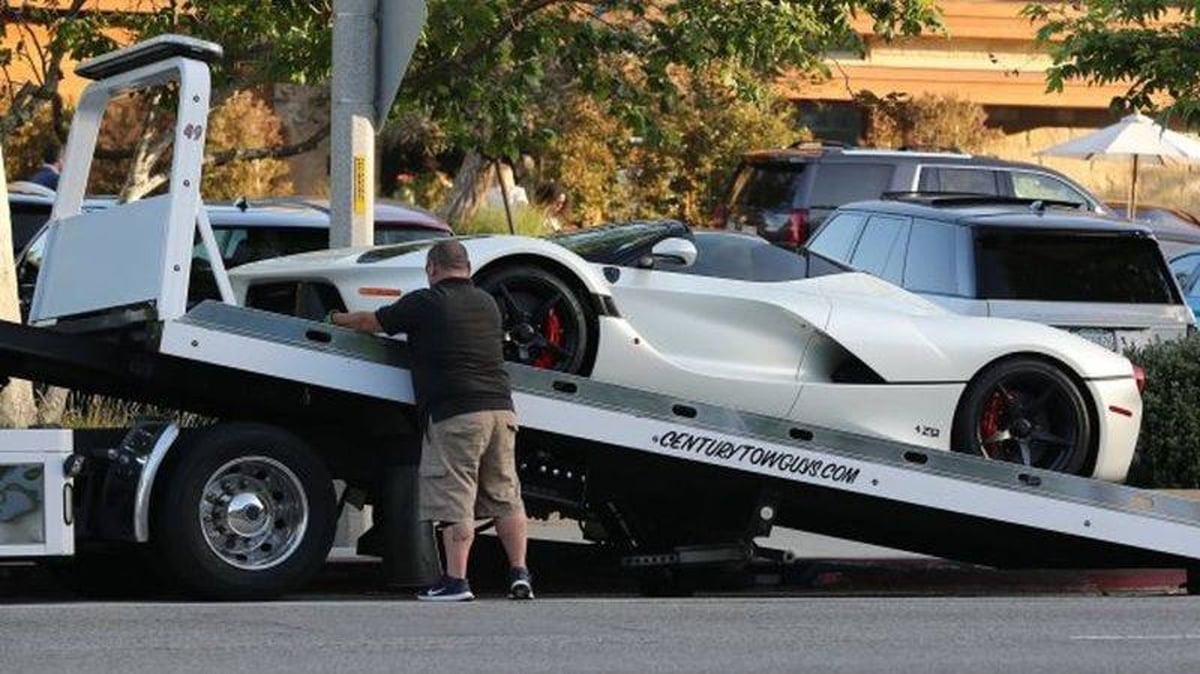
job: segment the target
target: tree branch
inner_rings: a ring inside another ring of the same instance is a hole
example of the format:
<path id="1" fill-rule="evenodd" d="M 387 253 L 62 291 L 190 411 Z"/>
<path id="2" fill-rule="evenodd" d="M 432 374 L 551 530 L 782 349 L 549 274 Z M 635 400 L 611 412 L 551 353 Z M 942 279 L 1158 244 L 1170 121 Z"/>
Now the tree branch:
<path id="1" fill-rule="evenodd" d="M 235 161 L 266 159 L 281 159 L 312 151 L 330 134 L 330 126 L 328 123 L 321 126 L 305 139 L 299 142 L 275 147 L 221 151 L 207 156 L 204 163 L 209 166 L 220 166 Z"/>

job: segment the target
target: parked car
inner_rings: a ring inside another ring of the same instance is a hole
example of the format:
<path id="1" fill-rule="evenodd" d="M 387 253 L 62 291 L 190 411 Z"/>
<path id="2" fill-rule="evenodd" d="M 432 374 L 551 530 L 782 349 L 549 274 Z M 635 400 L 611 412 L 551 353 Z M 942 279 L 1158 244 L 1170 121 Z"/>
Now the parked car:
<path id="1" fill-rule="evenodd" d="M 1186 301 L 1191 308 L 1196 319 L 1200 322 L 1200 249 L 1177 256 L 1171 260 L 1170 267 L 1178 283 Z"/>
<path id="2" fill-rule="evenodd" d="M 1136 222 L 1150 228 L 1167 258 L 1171 259 L 1189 251 L 1200 249 L 1200 220 L 1188 212 L 1181 209 L 1150 205 L 1151 206 L 1138 206 Z M 1127 205 L 1108 202 L 1108 206 L 1117 217 L 1126 218 Z"/>
<path id="3" fill-rule="evenodd" d="M 1058 172 L 1041 166 L 959 153 L 858 149 L 816 144 L 798 144 L 788 148 L 750 152 L 744 156 L 714 216 L 713 226 L 752 232 L 784 247 L 799 248 L 832 211 L 846 203 L 882 197 L 885 193 L 914 191 L 983 194 L 1076 202 L 1095 212 L 1106 212 L 1101 202 L 1084 188 Z"/>
<path id="4" fill-rule="evenodd" d="M 291 198 L 289 199 L 239 200 L 232 203 L 208 203 L 206 207 L 223 263 L 228 268 L 268 258 L 328 248 L 329 213 L 327 200 Z M 452 231 L 447 224 L 426 211 L 394 202 L 377 201 L 375 207 L 375 243 L 388 244 L 452 236 Z M 45 242 L 45 227 L 53 202 L 53 194 L 27 199 L 20 195 L 32 218 L 36 217 L 40 229 L 15 260 L 22 307 L 27 307 L 32 298 Z M 206 250 L 198 239 L 193 252 L 191 284 L 189 296 L 192 301 L 219 297 Z M 95 199 L 88 202 L 88 208 L 103 208 L 112 203 L 112 199 Z"/>
<path id="5" fill-rule="evenodd" d="M 495 296 L 504 322 L 506 359 L 528 365 L 568 372 L 598 380 L 830 428 L 1112 480 L 1124 479 L 1135 444 L 1142 409 L 1135 368 L 1124 357 L 1064 332 L 1033 323 L 957 315 L 871 275 L 851 272 L 803 279 L 799 256 L 757 239 L 725 232 L 663 237 L 670 232 L 682 233 L 679 223 L 637 223 L 544 240 L 507 236 L 464 237 L 477 285 Z M 235 268 L 230 275 L 237 296 L 247 307 L 316 318 L 331 309 L 373 310 L 392 300 L 362 290 L 387 287 L 404 293 L 427 285 L 423 267 L 430 241 L 369 249 L 330 250 L 272 259 Z M 776 258 L 792 260 L 777 279 L 767 273 Z"/>
<path id="6" fill-rule="evenodd" d="M 807 255 L 881 277 L 959 313 L 1031 320 L 1066 329 L 1118 351 L 1125 345 L 1179 337 L 1194 329 L 1195 320 L 1182 298 L 1161 251 L 1147 228 L 1124 221 L 1039 200 L 962 196 L 915 196 L 847 204 L 828 219 L 806 247 Z"/>

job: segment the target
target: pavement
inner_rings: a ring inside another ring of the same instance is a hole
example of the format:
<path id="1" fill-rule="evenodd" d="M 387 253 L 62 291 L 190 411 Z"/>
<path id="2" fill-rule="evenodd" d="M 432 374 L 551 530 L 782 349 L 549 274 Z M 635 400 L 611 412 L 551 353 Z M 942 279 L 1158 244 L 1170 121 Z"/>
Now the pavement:
<path id="1" fill-rule="evenodd" d="M 265 671 L 308 672 L 760 672 L 819 670 L 829 672 L 952 673 L 1188 672 L 1200 666 L 1200 600 L 1192 597 L 1140 597 L 872 598 L 726 596 L 694 599 L 552 598 L 520 603 L 495 598 L 464 605 L 429 605 L 410 600 L 342 599 L 288 601 L 265 604 L 122 603 L 56 603 L 0 607 L 0 658 L 6 670 L 26 674 L 94 671 L 149 672 Z"/>

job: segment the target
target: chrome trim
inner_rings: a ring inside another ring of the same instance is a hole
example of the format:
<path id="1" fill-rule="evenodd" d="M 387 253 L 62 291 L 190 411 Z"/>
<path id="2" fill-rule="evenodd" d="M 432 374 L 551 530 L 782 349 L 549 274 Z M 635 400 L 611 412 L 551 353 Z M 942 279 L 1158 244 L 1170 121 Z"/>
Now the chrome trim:
<path id="1" fill-rule="evenodd" d="M 144 543 L 149 541 L 150 500 L 156 475 L 167 453 L 179 436 L 179 427 L 173 423 L 169 423 L 163 429 L 150 452 L 145 458 L 136 489 L 133 514 L 134 536 L 137 542 Z"/>

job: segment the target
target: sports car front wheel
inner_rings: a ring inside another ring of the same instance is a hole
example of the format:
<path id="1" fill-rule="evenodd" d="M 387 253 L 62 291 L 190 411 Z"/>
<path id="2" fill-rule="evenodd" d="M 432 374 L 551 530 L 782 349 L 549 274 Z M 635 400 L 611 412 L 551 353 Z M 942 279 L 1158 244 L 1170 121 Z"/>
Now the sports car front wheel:
<path id="1" fill-rule="evenodd" d="M 540 368 L 572 373 L 586 373 L 591 328 L 589 315 L 584 305 L 568 285 L 556 275 L 536 266 L 516 265 L 487 272 L 477 280 L 478 286 L 492 295 L 500 310 L 504 333 L 504 352 L 506 360 Z"/>
<path id="2" fill-rule="evenodd" d="M 956 416 L 952 438 L 953 450 L 1054 471 L 1081 474 L 1088 463 L 1093 431 L 1084 396 L 1071 378 L 1059 368 L 1047 362 L 1030 358 L 1017 358 L 996 364 L 976 377 L 968 387 Z"/>

